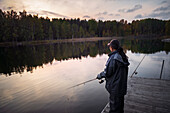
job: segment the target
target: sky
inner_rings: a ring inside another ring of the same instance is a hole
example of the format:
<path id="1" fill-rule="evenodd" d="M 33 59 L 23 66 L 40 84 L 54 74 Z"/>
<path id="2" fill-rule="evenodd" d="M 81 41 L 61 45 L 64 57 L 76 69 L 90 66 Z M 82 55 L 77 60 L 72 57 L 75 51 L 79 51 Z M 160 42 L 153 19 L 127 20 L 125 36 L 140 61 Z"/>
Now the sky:
<path id="1" fill-rule="evenodd" d="M 124 19 L 130 22 L 133 20 L 148 18 L 153 18 L 165 20 L 169 20 L 170 18 L 170 0 L 0 0 L 0 8 L 4 11 L 14 10 L 18 12 L 25 10 L 26 10 L 28 14 L 37 14 L 40 16 L 52 18 L 69 18 L 67 19 L 74 18 L 87 19 L 106 20 L 115 20 L 120 21 L 118 20 Z"/>

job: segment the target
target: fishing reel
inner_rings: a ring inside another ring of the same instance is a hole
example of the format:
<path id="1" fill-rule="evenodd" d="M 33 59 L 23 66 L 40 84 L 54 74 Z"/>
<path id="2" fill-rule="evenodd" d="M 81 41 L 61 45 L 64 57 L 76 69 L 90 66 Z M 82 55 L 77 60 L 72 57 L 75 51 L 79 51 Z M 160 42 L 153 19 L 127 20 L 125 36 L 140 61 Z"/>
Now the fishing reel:
<path id="1" fill-rule="evenodd" d="M 99 83 L 101 84 L 105 81 L 103 79 L 98 81 L 100 82 Z"/>

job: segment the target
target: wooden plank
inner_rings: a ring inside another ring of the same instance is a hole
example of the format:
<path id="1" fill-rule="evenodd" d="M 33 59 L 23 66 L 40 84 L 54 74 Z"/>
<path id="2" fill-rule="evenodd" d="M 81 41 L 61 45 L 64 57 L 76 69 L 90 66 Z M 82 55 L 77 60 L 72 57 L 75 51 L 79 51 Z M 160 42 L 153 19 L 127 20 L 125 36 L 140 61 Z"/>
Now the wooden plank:
<path id="1" fill-rule="evenodd" d="M 153 98 L 147 97 L 148 96 L 134 95 L 127 95 L 125 98 L 126 101 L 130 101 L 131 103 L 131 101 L 137 103 L 146 104 L 151 106 L 155 105 L 153 106 L 158 107 L 168 109 L 170 108 L 170 104 L 169 100 L 165 101 L 166 100 L 161 100 Z"/>
<path id="2" fill-rule="evenodd" d="M 128 81 L 130 83 L 136 84 L 134 83 L 139 84 L 144 84 L 149 85 L 153 86 L 151 85 L 156 86 L 166 87 L 170 86 L 170 84 L 169 80 L 165 80 L 161 79 L 160 81 L 160 79 L 146 78 L 136 77 L 130 78 L 129 76 Z"/>
<path id="3" fill-rule="evenodd" d="M 166 80 L 154 79 L 147 78 L 133 77 L 134 78 L 129 78 L 128 83 L 128 91 L 126 96 L 125 97 L 125 105 L 124 109 L 125 113 L 170 113 L 170 81 Z M 101 113 L 109 113 L 109 104 L 107 104 Z"/>

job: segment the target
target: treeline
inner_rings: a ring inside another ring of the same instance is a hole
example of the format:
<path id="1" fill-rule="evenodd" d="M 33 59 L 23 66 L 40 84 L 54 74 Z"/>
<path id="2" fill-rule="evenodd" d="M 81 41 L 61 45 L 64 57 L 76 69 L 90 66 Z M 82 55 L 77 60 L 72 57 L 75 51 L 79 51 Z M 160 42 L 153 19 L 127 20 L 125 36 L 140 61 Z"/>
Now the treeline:
<path id="1" fill-rule="evenodd" d="M 24 41 L 43 40 L 64 39 L 76 38 L 89 37 L 108 37 L 119 36 L 123 36 L 136 35 L 134 36 L 143 35 L 160 35 L 158 36 L 170 35 L 170 20 L 166 21 L 165 20 L 151 19 L 135 20 L 130 23 L 123 19 L 119 21 L 114 20 L 112 21 L 100 21 L 102 20 L 96 21 L 95 19 L 85 20 L 80 20 L 79 18 L 75 19 L 68 19 L 62 18 L 64 19 L 59 19 L 55 18 L 51 20 L 48 18 L 38 17 L 38 15 L 34 15 L 28 14 L 25 10 L 22 12 L 17 13 L 17 12 L 12 10 L 10 11 L 2 11 L 0 8 L 0 42 L 5 42 L 9 41 L 13 42 Z"/>

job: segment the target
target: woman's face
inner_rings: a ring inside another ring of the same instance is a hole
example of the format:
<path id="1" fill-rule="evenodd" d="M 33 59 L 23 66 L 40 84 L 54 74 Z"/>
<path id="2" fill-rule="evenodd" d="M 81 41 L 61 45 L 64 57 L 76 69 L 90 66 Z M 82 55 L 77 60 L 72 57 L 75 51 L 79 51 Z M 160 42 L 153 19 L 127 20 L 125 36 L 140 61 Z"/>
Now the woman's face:
<path id="1" fill-rule="evenodd" d="M 110 51 L 113 52 L 117 50 L 115 49 L 110 46 L 109 47 Z"/>
<path id="2" fill-rule="evenodd" d="M 110 51 L 112 52 L 113 50 L 111 46 L 109 46 Z"/>

